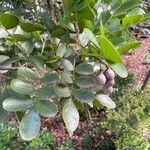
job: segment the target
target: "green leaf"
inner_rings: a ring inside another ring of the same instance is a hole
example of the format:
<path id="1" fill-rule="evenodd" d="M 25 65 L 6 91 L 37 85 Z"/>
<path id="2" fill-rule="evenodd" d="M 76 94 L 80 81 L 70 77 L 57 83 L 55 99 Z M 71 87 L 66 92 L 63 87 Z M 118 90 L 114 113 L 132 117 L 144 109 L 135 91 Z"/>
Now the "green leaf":
<path id="1" fill-rule="evenodd" d="M 6 12 L 0 15 L 0 23 L 7 29 L 11 29 L 17 26 L 18 24 L 19 26 L 19 21 L 18 17 L 15 16 L 15 15 L 8 12 Z"/>
<path id="2" fill-rule="evenodd" d="M 139 23 L 142 17 L 142 15 L 131 15 L 129 16 L 125 16 L 127 17 L 123 18 L 122 23 L 125 28 L 129 26 L 134 24 Z"/>
<path id="3" fill-rule="evenodd" d="M 63 6 L 66 17 L 67 16 L 68 18 L 71 14 L 71 13 L 74 9 L 74 5 L 76 1 L 77 0 L 63 0 Z"/>
<path id="4" fill-rule="evenodd" d="M 64 43 L 60 43 L 57 50 L 56 55 L 62 57 L 64 56 L 67 49 L 66 48 L 67 45 Z"/>
<path id="5" fill-rule="evenodd" d="M 32 63 L 38 68 L 40 69 L 44 69 L 44 62 L 40 57 L 36 56 L 35 56 L 31 58 Z"/>
<path id="6" fill-rule="evenodd" d="M 4 62 L 5 60 L 9 59 L 9 57 L 5 55 L 0 55 L 0 63 Z"/>
<path id="7" fill-rule="evenodd" d="M 55 90 L 54 89 L 54 85 L 46 85 L 46 86 L 40 89 L 35 92 L 35 95 L 41 98 L 47 98 L 45 99 L 53 98 L 57 96 Z"/>
<path id="8" fill-rule="evenodd" d="M 88 89 L 77 89 L 73 94 L 76 99 L 82 102 L 89 103 L 93 101 L 95 97 L 92 91 Z"/>
<path id="9" fill-rule="evenodd" d="M 140 46 L 141 42 L 135 41 L 136 42 L 131 42 L 124 44 L 123 44 L 117 48 L 118 52 L 121 54 L 130 50 L 130 49 L 134 49 Z"/>
<path id="10" fill-rule="evenodd" d="M 116 63 L 122 63 L 122 59 L 119 53 L 110 41 L 104 36 L 100 36 L 100 45 L 102 50 L 103 56 L 106 60 Z"/>
<path id="11" fill-rule="evenodd" d="M 62 78 L 65 82 L 69 83 L 73 83 L 73 81 L 72 76 L 73 76 L 70 71 L 68 71 L 64 70 L 61 75 Z"/>
<path id="12" fill-rule="evenodd" d="M 40 117 L 38 113 L 33 110 L 32 110 L 28 112 L 23 118 L 20 124 L 19 131 L 22 138 L 23 139 L 29 141 L 36 137 L 37 136 L 39 131 L 40 131 L 41 122 L 40 121 Z"/>
<path id="13" fill-rule="evenodd" d="M 121 6 L 120 4 L 120 8 L 119 6 L 114 12 L 114 15 L 121 14 L 121 13 L 125 13 L 125 12 L 134 8 L 140 5 L 141 4 L 141 0 L 127 0 L 129 1 L 125 1 Z"/>
<path id="14" fill-rule="evenodd" d="M 57 107 L 55 103 L 50 101 L 51 100 L 40 100 L 35 104 L 35 108 L 37 112 L 41 115 L 45 117 L 52 117 L 56 115 L 57 113 Z"/>
<path id="15" fill-rule="evenodd" d="M 66 126 L 67 130 L 70 135 L 71 136 L 78 126 L 79 122 L 79 114 L 77 109 L 75 105 L 71 99 L 68 99 L 65 103 L 63 107 L 62 114 L 63 119 Z"/>
<path id="16" fill-rule="evenodd" d="M 7 31 L 0 26 L 0 38 L 4 38 L 8 36 L 8 35 Z"/>
<path id="17" fill-rule="evenodd" d="M 86 75 L 90 75 L 93 74 L 93 66 L 90 64 L 84 63 L 79 64 L 76 68 L 77 69 L 75 69 L 78 74 Z"/>
<path id="18" fill-rule="evenodd" d="M 56 24 L 54 22 L 51 18 L 51 17 L 48 13 L 44 13 L 42 16 L 42 21 L 47 30 L 51 33 L 53 30 L 57 28 Z"/>
<path id="19" fill-rule="evenodd" d="M 116 73 L 118 75 L 122 78 L 126 78 L 128 76 L 128 72 L 124 65 L 119 63 L 115 63 L 117 64 L 111 64 L 111 67 Z"/>
<path id="20" fill-rule="evenodd" d="M 25 41 L 29 40 L 29 38 L 23 35 L 19 34 L 12 34 L 11 36 L 7 36 L 6 39 L 12 41 L 12 42 Z"/>
<path id="21" fill-rule="evenodd" d="M 93 20 L 95 16 L 95 12 L 93 10 L 90 6 L 88 6 L 83 9 L 77 12 L 78 13 L 74 15 L 74 19 L 77 20 L 75 19 L 80 20 L 85 19 L 89 20 Z"/>
<path id="22" fill-rule="evenodd" d="M 77 78 L 76 78 L 75 82 L 79 87 L 84 88 L 88 88 L 93 87 L 94 83 L 94 81 L 92 77 L 88 76 L 81 76 Z"/>
<path id="23" fill-rule="evenodd" d="M 63 97 L 69 97 L 71 94 L 71 89 L 70 91 L 69 87 L 62 85 L 59 85 L 55 86 L 55 92 L 56 92 L 58 96 Z"/>
<path id="24" fill-rule="evenodd" d="M 24 67 L 20 67 L 17 72 L 19 75 L 25 78 L 34 80 L 38 80 L 39 79 L 37 74 L 32 70 L 28 68 Z"/>
<path id="25" fill-rule="evenodd" d="M 60 80 L 58 74 L 56 73 L 48 73 L 47 75 L 43 77 L 41 81 L 44 83 L 48 84 L 51 83 L 56 83 Z"/>
<path id="26" fill-rule="evenodd" d="M 85 19 L 81 19 L 83 20 L 79 20 L 78 24 L 79 24 L 80 31 L 82 32 L 84 29 L 85 28 L 87 28 L 91 30 L 95 27 L 93 27 L 92 21 Z"/>
<path id="27" fill-rule="evenodd" d="M 51 35 L 53 37 L 58 37 L 59 38 L 66 33 L 66 30 L 64 28 L 60 27 L 56 28 L 58 29 L 53 30 L 53 31 Z"/>
<path id="28" fill-rule="evenodd" d="M 108 95 L 100 94 L 99 93 L 96 97 L 96 99 L 100 101 L 100 103 L 109 109 L 113 109 L 117 106 L 116 105 Z"/>
<path id="29" fill-rule="evenodd" d="M 136 9 L 132 9 L 128 14 L 129 15 L 144 15 L 145 13 L 145 11 L 141 8 L 134 8 Z"/>
<path id="30" fill-rule="evenodd" d="M 107 29 L 113 32 L 120 29 L 121 27 L 122 29 L 121 23 L 120 25 L 120 20 L 118 18 L 115 18 L 108 20 L 106 24 L 105 25 L 106 29 Z"/>
<path id="31" fill-rule="evenodd" d="M 61 23 L 65 28 L 71 30 L 69 31 L 75 32 L 75 28 L 73 23 L 68 19 L 63 17 L 62 19 L 61 17 Z"/>
<path id="32" fill-rule="evenodd" d="M 22 49 L 22 51 L 28 55 L 31 53 L 32 53 L 32 52 L 34 48 L 34 46 L 32 42 L 30 41 L 25 41 L 27 42 L 23 42 L 21 45 Z"/>
<path id="33" fill-rule="evenodd" d="M 110 19 L 111 15 L 110 11 L 103 11 L 100 15 L 100 19 L 101 19 L 103 24 L 104 24 Z"/>
<path id="34" fill-rule="evenodd" d="M 141 22 L 143 22 L 150 19 L 150 12 L 149 12 L 145 14 L 144 14 L 142 18 L 141 17 Z"/>
<path id="35" fill-rule="evenodd" d="M 28 98 L 14 97 L 10 97 L 6 99 L 3 103 L 3 108 L 8 111 L 14 112 L 19 111 L 24 111 L 31 107 L 33 104 L 32 100 L 27 97 Z"/>
<path id="36" fill-rule="evenodd" d="M 35 23 L 25 22 L 26 23 L 21 23 L 20 25 L 21 29 L 25 31 L 25 32 L 29 32 L 40 31 L 44 31 L 45 30 L 43 26 L 39 24 Z"/>
<path id="37" fill-rule="evenodd" d="M 85 28 L 82 34 L 85 38 L 89 40 L 95 45 L 99 48 L 99 45 L 97 41 L 95 36 L 92 31 L 86 28 Z"/>
<path id="38" fill-rule="evenodd" d="M 90 4 L 91 0 L 77 0 L 76 3 L 76 8 L 77 10 L 81 10 L 88 6 Z"/>
<path id="39" fill-rule="evenodd" d="M 18 79 L 15 79 L 11 81 L 11 88 L 15 91 L 22 94 L 26 94 L 29 95 L 33 93 L 34 91 L 34 89 L 32 85 L 28 83 L 22 81 Z"/>
<path id="40" fill-rule="evenodd" d="M 73 65 L 70 61 L 66 59 L 62 59 L 61 62 L 61 68 L 62 66 L 65 70 L 69 71 L 73 71 L 74 70 L 74 66 Z"/>

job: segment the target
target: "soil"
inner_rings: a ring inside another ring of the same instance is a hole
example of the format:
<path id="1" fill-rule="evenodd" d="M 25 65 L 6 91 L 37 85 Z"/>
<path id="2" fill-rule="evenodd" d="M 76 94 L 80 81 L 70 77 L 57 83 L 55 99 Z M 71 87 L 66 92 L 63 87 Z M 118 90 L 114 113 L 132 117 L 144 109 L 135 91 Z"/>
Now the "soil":
<path id="1" fill-rule="evenodd" d="M 123 59 L 124 57 L 124 62 L 129 72 L 130 73 L 134 74 L 135 80 L 136 82 L 141 83 L 143 82 L 147 74 L 150 69 L 150 57 L 149 57 L 146 59 L 144 59 L 145 55 L 147 51 L 150 51 L 150 37 L 148 38 L 140 39 L 141 42 L 141 46 L 133 52 L 132 53 L 128 53 L 124 54 Z"/>

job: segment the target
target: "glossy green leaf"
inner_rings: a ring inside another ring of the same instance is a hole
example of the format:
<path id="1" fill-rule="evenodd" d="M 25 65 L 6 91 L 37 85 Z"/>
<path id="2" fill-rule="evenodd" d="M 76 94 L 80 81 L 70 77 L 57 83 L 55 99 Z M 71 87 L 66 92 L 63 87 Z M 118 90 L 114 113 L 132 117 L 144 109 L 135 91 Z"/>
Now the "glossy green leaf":
<path id="1" fill-rule="evenodd" d="M 32 63 L 38 68 L 40 69 L 44 69 L 44 62 L 40 57 L 36 56 L 35 56 L 31 58 Z"/>
<path id="2" fill-rule="evenodd" d="M 12 34 L 11 36 L 7 36 L 6 39 L 12 41 L 12 42 L 25 41 L 29 40 L 29 38 L 23 35 L 19 34 Z"/>
<path id="3" fill-rule="evenodd" d="M 123 27 L 121 25 L 120 23 L 120 20 L 117 18 L 112 18 L 114 19 L 109 19 L 105 25 L 106 29 L 107 29 L 113 32 L 118 30 Z M 109 33 L 109 32 L 108 31 L 108 33 Z"/>
<path id="4" fill-rule="evenodd" d="M 42 16 L 42 21 L 47 30 L 51 33 L 57 26 L 56 25 L 49 14 L 48 13 L 44 13 Z"/>
<path id="5" fill-rule="evenodd" d="M 79 64 L 76 68 L 77 69 L 75 69 L 78 74 L 86 75 L 90 75 L 93 74 L 93 66 L 90 64 L 84 63 Z"/>
<path id="6" fill-rule="evenodd" d="M 64 28 L 60 27 L 56 28 L 58 29 L 53 30 L 52 34 L 51 35 L 52 37 L 56 37 L 60 38 L 62 36 L 66 33 L 66 30 Z"/>
<path id="7" fill-rule="evenodd" d="M 30 41 L 25 41 L 27 42 L 23 42 L 21 43 L 22 51 L 28 55 L 33 51 L 34 47 L 33 43 Z"/>
<path id="8" fill-rule="evenodd" d="M 63 0 L 63 6 L 65 14 L 67 17 L 71 15 L 71 13 L 74 9 L 74 5 L 76 1 L 77 0 Z"/>
<path id="9" fill-rule="evenodd" d="M 115 63 L 117 64 L 111 64 L 111 67 L 116 73 L 118 75 L 122 78 L 126 78 L 128 76 L 128 72 L 124 65 L 119 63 Z"/>
<path id="10" fill-rule="evenodd" d="M 20 67 L 17 72 L 19 75 L 25 78 L 34 80 L 38 80 L 39 79 L 37 74 L 32 70 L 28 68 L 24 67 Z"/>
<path id="11" fill-rule="evenodd" d="M 8 111 L 14 112 L 19 111 L 24 111 L 31 107 L 33 104 L 32 100 L 28 98 L 14 97 L 10 97 L 6 99 L 3 103 L 3 108 Z"/>
<path id="12" fill-rule="evenodd" d="M 35 108 L 37 112 L 41 115 L 45 117 L 52 117 L 56 115 L 57 113 L 57 107 L 55 103 L 49 100 L 40 100 L 35 104 Z"/>
<path id="13" fill-rule="evenodd" d="M 66 59 L 62 59 L 61 62 L 61 68 L 62 66 L 65 70 L 69 71 L 73 71 L 74 70 L 74 66 L 73 65 L 70 61 Z"/>
<path id="14" fill-rule="evenodd" d="M 1 27 L 0 28 L 0 38 L 4 38 L 8 36 L 8 34 L 6 30 Z"/>
<path id="15" fill-rule="evenodd" d="M 76 8 L 77 10 L 81 10 L 88 6 L 90 4 L 91 0 L 77 0 L 76 3 Z"/>
<path id="16" fill-rule="evenodd" d="M 123 13 L 125 13 L 125 12 L 134 8 L 137 6 L 139 6 L 141 4 L 141 0 L 127 0 L 129 1 L 124 1 L 126 2 L 122 3 L 122 5 L 120 5 L 116 10 L 115 8 L 114 15 L 115 15 Z"/>
<path id="17" fill-rule="evenodd" d="M 44 83 L 48 84 L 51 83 L 56 83 L 60 80 L 58 74 L 56 73 L 48 73 L 47 75 L 43 77 L 41 81 Z"/>
<path id="18" fill-rule="evenodd" d="M 102 13 L 101 11 L 100 18 L 101 19 L 103 24 L 104 24 L 110 19 L 111 15 L 110 11 L 103 11 Z"/>
<path id="19" fill-rule="evenodd" d="M 71 94 L 71 89 L 70 91 L 69 87 L 62 85 L 59 85 L 55 86 L 55 92 L 56 92 L 58 96 L 63 97 L 69 97 Z"/>
<path id="20" fill-rule="evenodd" d="M 15 79 L 11 81 L 11 88 L 15 91 L 22 94 L 26 94 L 29 95 L 33 93 L 34 92 L 34 88 L 33 87 L 31 84 L 25 82 L 18 79 Z"/>
<path id="21" fill-rule="evenodd" d="M 38 113 L 33 110 L 32 110 L 28 112 L 23 118 L 20 124 L 19 131 L 22 138 L 23 139 L 29 141 L 36 137 L 38 134 L 40 130 L 41 123 L 40 121 L 40 117 Z"/>
<path id="22" fill-rule="evenodd" d="M 35 92 L 35 95 L 41 98 L 47 98 L 45 99 L 53 98 L 57 96 L 55 90 L 54 89 L 54 85 L 46 85 L 46 86 L 40 89 Z"/>
<path id="23" fill-rule="evenodd" d="M 75 82 L 79 87 L 84 88 L 88 88 L 93 87 L 94 83 L 94 81 L 92 77 L 88 76 L 81 76 L 77 78 L 76 78 Z"/>
<path id="24" fill-rule="evenodd" d="M 73 76 L 70 71 L 68 71 L 64 70 L 61 75 L 62 78 L 65 82 L 69 83 L 73 83 L 73 81 L 72 76 Z"/>
<path id="25" fill-rule="evenodd" d="M 98 47 L 99 47 L 99 45 L 97 41 L 95 36 L 92 31 L 86 28 L 85 28 L 82 34 L 83 34 L 84 37 L 92 42 L 92 43 Z"/>
<path id="26" fill-rule="evenodd" d="M 106 60 L 116 63 L 122 63 L 122 59 L 119 53 L 115 47 L 113 45 L 106 37 L 101 35 L 100 38 L 100 45 L 102 50 L 103 56 Z"/>
<path id="27" fill-rule="evenodd" d="M 131 42 L 124 44 L 123 44 L 117 48 L 118 52 L 121 54 L 130 50 L 130 49 L 134 49 L 140 46 L 141 42 L 135 41 L 136 42 Z"/>
<path id="28" fill-rule="evenodd" d="M 78 18 L 76 19 L 80 20 L 85 19 L 89 20 L 93 20 L 95 16 L 95 12 L 93 10 L 90 6 L 88 6 L 83 9 L 79 11 L 78 12 L 75 16 L 74 14 L 74 19 Z"/>
<path id="29" fill-rule="evenodd" d="M 0 17 L 0 23 L 7 29 L 11 29 L 17 26 L 18 24 L 19 26 L 19 21 L 18 17 L 13 14 L 12 14 L 8 12 L 1 14 Z"/>
<path id="30" fill-rule="evenodd" d="M 57 50 L 56 55 L 62 57 L 64 56 L 67 49 L 66 50 L 67 45 L 63 43 L 60 43 Z"/>
<path id="31" fill-rule="evenodd" d="M 96 97 L 96 99 L 100 101 L 100 103 L 109 109 L 113 109 L 117 106 L 116 105 L 108 95 L 100 94 L 99 93 Z"/>
<path id="32" fill-rule="evenodd" d="M 94 27 L 93 26 L 92 21 L 85 19 L 81 19 L 83 20 L 79 20 L 79 22 L 78 22 L 80 30 L 83 31 L 85 29 L 83 28 L 88 28 L 89 30 L 93 30 Z"/>
<path id="33" fill-rule="evenodd" d="M 61 23 L 65 28 L 71 30 L 69 31 L 75 32 L 75 27 L 73 23 L 68 19 L 66 18 L 61 18 Z"/>
<path id="34" fill-rule="evenodd" d="M 77 129 L 79 122 L 79 114 L 77 109 L 75 105 L 71 99 L 68 99 L 65 103 L 63 107 L 62 116 L 68 132 L 70 135 L 73 135 L 73 132 Z"/>
<path id="35" fill-rule="evenodd" d="M 5 60 L 9 59 L 9 57 L 5 55 L 0 55 L 0 63 L 4 62 Z"/>
<path id="36" fill-rule="evenodd" d="M 88 89 L 82 88 L 84 89 L 77 89 L 76 92 L 75 90 L 73 94 L 76 99 L 82 102 L 89 103 L 93 101 L 95 97 L 92 91 Z"/>
<path id="37" fill-rule="evenodd" d="M 20 26 L 23 31 L 28 32 L 40 31 L 44 31 L 45 30 L 43 26 L 39 24 L 35 23 L 25 22 L 26 23 L 21 23 Z"/>
<path id="38" fill-rule="evenodd" d="M 125 16 L 127 17 L 123 18 L 122 23 L 125 28 L 129 26 L 134 24 L 139 23 L 142 17 L 142 15 L 128 15 L 130 16 Z"/>

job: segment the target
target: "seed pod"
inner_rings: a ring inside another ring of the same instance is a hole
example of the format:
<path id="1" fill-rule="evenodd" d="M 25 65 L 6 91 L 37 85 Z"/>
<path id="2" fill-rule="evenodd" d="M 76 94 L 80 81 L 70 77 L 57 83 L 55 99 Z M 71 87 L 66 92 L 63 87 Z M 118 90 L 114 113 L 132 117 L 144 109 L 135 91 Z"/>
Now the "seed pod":
<path id="1" fill-rule="evenodd" d="M 106 82 L 106 78 L 104 74 L 103 73 L 99 73 L 101 74 L 97 75 L 95 79 L 97 83 L 101 84 L 99 85 L 104 85 Z"/>
<path id="2" fill-rule="evenodd" d="M 111 86 L 104 86 L 102 90 L 104 93 L 105 94 L 109 95 L 112 94 L 113 90 L 113 87 Z"/>
<path id="3" fill-rule="evenodd" d="M 115 74 L 113 70 L 109 68 L 110 69 L 105 70 L 104 74 L 108 80 L 114 79 L 115 78 Z"/>

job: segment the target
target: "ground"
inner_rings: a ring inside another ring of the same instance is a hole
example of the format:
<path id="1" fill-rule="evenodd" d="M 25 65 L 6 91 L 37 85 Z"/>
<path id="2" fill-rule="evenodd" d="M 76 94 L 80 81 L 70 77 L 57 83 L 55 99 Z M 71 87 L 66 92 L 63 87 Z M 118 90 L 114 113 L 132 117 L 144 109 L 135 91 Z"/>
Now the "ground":
<path id="1" fill-rule="evenodd" d="M 129 72 L 134 74 L 135 76 L 136 81 L 139 82 L 143 82 L 143 80 L 144 80 L 147 73 L 150 69 L 150 57 L 146 60 L 144 60 L 144 57 L 147 51 L 150 50 L 150 37 L 148 38 L 140 39 L 142 43 L 140 47 L 133 52 L 132 53 L 128 53 L 124 54 L 124 62 L 126 65 Z"/>

